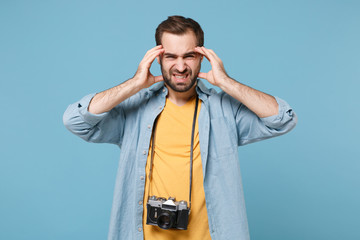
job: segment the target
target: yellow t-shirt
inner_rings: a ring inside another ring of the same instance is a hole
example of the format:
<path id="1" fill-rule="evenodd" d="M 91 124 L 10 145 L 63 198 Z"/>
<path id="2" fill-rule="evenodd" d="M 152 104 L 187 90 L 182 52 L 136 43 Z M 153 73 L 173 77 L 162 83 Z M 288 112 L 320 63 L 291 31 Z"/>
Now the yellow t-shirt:
<path id="1" fill-rule="evenodd" d="M 194 138 L 193 161 L 193 171 L 191 203 L 191 208 L 187 230 L 180 230 L 172 228 L 165 230 L 160 227 L 146 224 L 147 209 L 146 204 L 149 196 L 155 195 L 158 197 L 175 197 L 177 202 L 183 200 L 189 203 L 190 159 L 191 134 L 195 105 L 195 97 L 182 106 L 178 106 L 167 99 L 165 107 L 159 117 L 157 122 L 152 175 L 150 184 L 148 178 L 149 174 L 151 158 L 151 144 L 146 166 L 146 179 L 143 206 L 144 208 L 143 222 L 144 236 L 145 240 L 184 240 L 182 239 L 206 240 L 211 239 L 208 225 L 208 221 L 203 184 L 203 176 L 199 142 L 198 121 L 196 123 Z M 201 102 L 199 99 L 198 116 L 200 111 Z M 150 185 L 150 193 L 148 191 Z"/>

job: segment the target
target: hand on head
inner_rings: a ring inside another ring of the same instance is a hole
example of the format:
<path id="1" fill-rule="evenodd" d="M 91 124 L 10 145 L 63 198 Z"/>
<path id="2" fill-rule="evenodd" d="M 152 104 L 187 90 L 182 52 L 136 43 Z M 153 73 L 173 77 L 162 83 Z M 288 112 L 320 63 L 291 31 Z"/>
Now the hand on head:
<path id="1" fill-rule="evenodd" d="M 150 69 L 151 66 L 156 57 L 163 53 L 165 51 L 162 45 L 159 45 L 155 47 L 147 51 L 147 52 L 142 60 L 139 65 L 134 77 L 138 82 L 141 87 L 144 88 L 150 87 L 152 85 L 157 82 L 163 81 L 163 79 L 162 75 L 158 76 L 155 76 L 151 74 Z"/>
<path id="2" fill-rule="evenodd" d="M 148 50 L 144 57 L 140 63 L 134 77 L 142 88 L 146 88 L 149 87 L 155 83 L 159 82 L 164 80 L 162 75 L 155 76 L 150 72 L 150 68 L 152 64 L 156 57 L 160 56 L 165 50 L 162 45 L 159 45 L 149 50 Z M 195 47 L 195 51 L 206 57 L 210 63 L 212 67 L 210 71 L 206 73 L 202 72 L 199 72 L 198 77 L 206 80 L 210 83 L 216 86 L 220 85 L 222 81 L 229 77 L 226 72 L 222 61 L 215 53 L 213 50 L 205 48 L 204 46 L 200 47 Z"/>
<path id="3" fill-rule="evenodd" d="M 205 79 L 212 84 L 216 86 L 219 86 L 224 79 L 228 77 L 228 76 L 225 70 L 222 60 L 217 56 L 213 50 L 209 49 L 206 48 L 202 46 L 203 47 L 195 47 L 195 51 L 201 54 L 207 58 L 210 63 L 212 67 L 212 69 L 207 73 L 200 72 L 198 75 L 199 78 L 201 78 Z"/>

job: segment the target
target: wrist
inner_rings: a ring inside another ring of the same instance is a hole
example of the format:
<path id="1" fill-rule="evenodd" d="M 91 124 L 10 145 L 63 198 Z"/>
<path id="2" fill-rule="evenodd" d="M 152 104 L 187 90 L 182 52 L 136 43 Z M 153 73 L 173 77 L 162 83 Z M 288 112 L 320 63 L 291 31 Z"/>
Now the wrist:
<path id="1" fill-rule="evenodd" d="M 228 76 L 224 76 L 220 82 L 219 80 L 218 87 L 220 88 L 224 91 L 227 92 L 227 90 L 232 88 L 233 86 L 234 88 L 234 84 L 236 81 Z"/>
<path id="2" fill-rule="evenodd" d="M 144 85 L 146 84 L 142 83 L 142 81 L 137 77 L 135 76 L 129 80 L 130 85 L 131 89 L 135 90 L 135 92 L 137 92 L 147 87 Z"/>

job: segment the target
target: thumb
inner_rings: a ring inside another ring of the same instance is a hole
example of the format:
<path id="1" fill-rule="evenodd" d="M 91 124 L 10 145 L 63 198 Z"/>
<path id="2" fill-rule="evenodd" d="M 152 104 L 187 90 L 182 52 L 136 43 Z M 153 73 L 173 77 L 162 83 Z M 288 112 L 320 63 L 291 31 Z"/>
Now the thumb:
<path id="1" fill-rule="evenodd" d="M 198 77 L 204 79 L 208 80 L 207 79 L 207 73 L 199 72 Z"/>
<path id="2" fill-rule="evenodd" d="M 154 76 L 156 77 L 153 79 L 155 79 L 155 83 L 159 82 L 164 80 L 162 75 L 158 76 Z"/>

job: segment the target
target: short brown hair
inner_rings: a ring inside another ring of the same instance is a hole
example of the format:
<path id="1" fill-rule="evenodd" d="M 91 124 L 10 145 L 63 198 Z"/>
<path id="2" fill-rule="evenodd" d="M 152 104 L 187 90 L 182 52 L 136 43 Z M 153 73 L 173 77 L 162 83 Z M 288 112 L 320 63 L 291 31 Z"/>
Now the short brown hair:
<path id="1" fill-rule="evenodd" d="M 167 20 L 165 20 L 158 25 L 160 26 L 157 27 L 155 35 L 156 45 L 160 45 L 161 43 L 161 39 L 164 32 L 173 33 L 171 34 L 181 35 L 185 34 L 189 30 L 193 31 L 196 37 L 197 41 L 197 46 L 203 46 L 204 44 L 204 35 L 203 31 L 201 27 L 197 22 L 190 18 L 186 18 L 182 16 L 175 15 L 173 16 L 169 16 Z"/>

